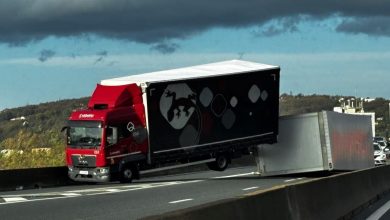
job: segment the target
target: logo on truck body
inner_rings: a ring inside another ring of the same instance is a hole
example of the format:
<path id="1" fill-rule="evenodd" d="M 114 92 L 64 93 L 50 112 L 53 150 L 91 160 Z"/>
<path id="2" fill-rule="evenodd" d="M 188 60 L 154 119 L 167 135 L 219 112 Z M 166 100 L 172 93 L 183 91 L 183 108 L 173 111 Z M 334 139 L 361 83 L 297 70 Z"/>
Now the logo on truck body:
<path id="1" fill-rule="evenodd" d="M 172 84 L 168 85 L 164 91 L 160 99 L 160 110 L 162 115 L 173 128 L 179 130 L 184 128 L 187 124 L 192 115 L 196 109 L 196 93 L 192 91 L 188 85 L 184 83 L 179 83 L 177 84 Z"/>
<path id="2" fill-rule="evenodd" d="M 96 116 L 93 114 L 81 114 L 80 113 L 79 118 L 93 118 Z"/>

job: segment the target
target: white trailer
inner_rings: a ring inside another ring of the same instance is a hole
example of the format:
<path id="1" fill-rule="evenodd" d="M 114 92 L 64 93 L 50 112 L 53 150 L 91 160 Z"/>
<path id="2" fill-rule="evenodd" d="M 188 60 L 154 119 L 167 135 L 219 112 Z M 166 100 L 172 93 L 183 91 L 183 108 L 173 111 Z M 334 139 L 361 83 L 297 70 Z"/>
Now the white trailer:
<path id="1" fill-rule="evenodd" d="M 256 146 L 254 154 L 259 173 L 264 176 L 289 174 L 320 171 L 348 171 L 374 167 L 374 156 L 372 139 L 371 120 L 370 116 L 344 114 L 326 111 L 316 113 L 312 113 L 290 116 L 283 116 L 279 118 L 279 128 L 278 143 L 270 145 L 266 144 Z"/>

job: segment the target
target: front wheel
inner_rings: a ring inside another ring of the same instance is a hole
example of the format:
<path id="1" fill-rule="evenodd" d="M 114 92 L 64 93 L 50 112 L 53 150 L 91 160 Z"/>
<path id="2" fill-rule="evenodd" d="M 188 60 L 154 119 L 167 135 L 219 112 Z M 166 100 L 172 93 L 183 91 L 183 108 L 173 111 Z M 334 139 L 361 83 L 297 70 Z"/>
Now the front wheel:
<path id="1" fill-rule="evenodd" d="M 223 171 L 227 168 L 229 163 L 229 159 L 226 154 L 219 154 L 215 159 L 215 161 L 208 163 L 207 162 L 207 167 L 208 165 L 209 169 L 217 171 Z"/>

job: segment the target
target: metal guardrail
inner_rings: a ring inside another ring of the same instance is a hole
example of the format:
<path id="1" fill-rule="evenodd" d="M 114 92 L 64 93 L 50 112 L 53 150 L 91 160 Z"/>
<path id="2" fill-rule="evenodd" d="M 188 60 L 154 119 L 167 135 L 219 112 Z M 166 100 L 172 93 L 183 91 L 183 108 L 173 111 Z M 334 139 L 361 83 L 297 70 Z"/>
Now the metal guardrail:
<path id="1" fill-rule="evenodd" d="M 38 168 L 26 169 L 4 170 L 0 170 L 0 191 L 5 191 L 26 189 L 39 188 L 50 186 L 66 185 L 71 183 L 67 176 L 67 167 L 50 167 L 46 168 Z"/>

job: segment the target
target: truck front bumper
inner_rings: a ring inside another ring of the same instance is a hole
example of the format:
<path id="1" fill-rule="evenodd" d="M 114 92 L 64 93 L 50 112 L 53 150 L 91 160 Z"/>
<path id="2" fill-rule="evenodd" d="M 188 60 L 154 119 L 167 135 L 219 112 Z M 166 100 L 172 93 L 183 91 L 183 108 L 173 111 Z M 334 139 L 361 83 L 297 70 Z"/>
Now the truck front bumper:
<path id="1" fill-rule="evenodd" d="M 68 174 L 69 178 L 75 181 L 82 182 L 109 182 L 110 180 L 110 170 L 108 167 L 90 168 L 85 168 L 73 167 L 69 166 L 68 169 Z"/>

